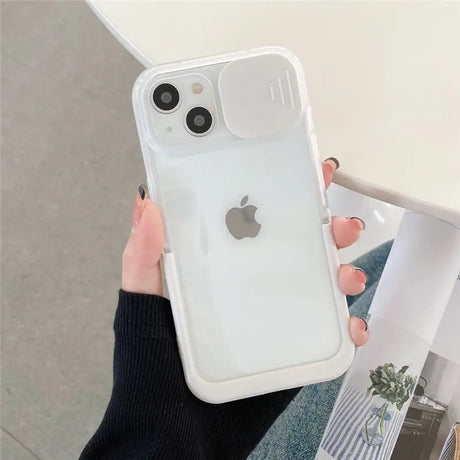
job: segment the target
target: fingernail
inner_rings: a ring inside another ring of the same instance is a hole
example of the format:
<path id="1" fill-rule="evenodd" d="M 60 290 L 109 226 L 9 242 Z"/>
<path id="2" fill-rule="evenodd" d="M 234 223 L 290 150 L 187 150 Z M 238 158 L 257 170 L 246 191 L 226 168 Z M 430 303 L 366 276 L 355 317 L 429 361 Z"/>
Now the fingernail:
<path id="1" fill-rule="evenodd" d="M 361 230 L 365 230 L 366 226 L 365 222 L 360 218 L 355 216 L 349 218 L 351 221 L 352 219 L 357 220 L 361 223 Z"/>
<path id="2" fill-rule="evenodd" d="M 335 167 L 336 171 L 340 166 L 340 163 L 338 159 L 334 157 L 330 157 L 326 159 L 325 162 L 331 160 L 329 161 L 333 161 L 335 163 Z"/>
<path id="3" fill-rule="evenodd" d="M 133 209 L 132 218 L 132 231 L 137 227 L 141 219 L 145 206 L 145 202 L 144 200 L 146 195 L 146 191 L 145 186 L 141 185 L 138 188 L 138 192 Z"/>
<path id="4" fill-rule="evenodd" d="M 138 190 L 141 200 L 144 200 L 146 195 L 146 189 L 145 185 L 141 184 L 138 188 Z"/>
<path id="5" fill-rule="evenodd" d="M 362 320 L 363 324 L 363 330 L 366 331 L 368 330 L 368 325 L 367 321 L 363 318 L 359 318 Z"/>
<path id="6" fill-rule="evenodd" d="M 368 277 L 365 271 L 362 269 L 358 267 L 354 267 L 355 272 L 356 271 L 359 271 L 364 274 L 365 278 L 364 284 L 365 283 L 366 284 L 368 280 Z"/>

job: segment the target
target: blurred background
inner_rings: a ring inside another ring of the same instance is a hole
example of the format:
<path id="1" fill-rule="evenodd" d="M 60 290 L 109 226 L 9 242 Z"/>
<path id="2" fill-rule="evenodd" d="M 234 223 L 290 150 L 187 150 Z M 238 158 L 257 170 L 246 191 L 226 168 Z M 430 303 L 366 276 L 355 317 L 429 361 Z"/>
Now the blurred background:
<path id="1" fill-rule="evenodd" d="M 112 380 L 113 320 L 120 280 L 121 253 L 130 230 L 131 207 L 138 187 L 145 177 L 131 105 L 131 87 L 143 67 L 113 37 L 84 2 L 1 1 L 2 177 L 2 377 L 1 450 L 3 459 L 75 459 L 99 424 L 110 396 Z M 348 261 L 394 236 L 403 210 L 333 185 L 328 193 L 333 214 L 363 217 L 368 225 L 359 244 L 342 252 L 342 261 Z M 332 155 L 340 157 L 340 152 L 322 152 L 323 156 Z"/>

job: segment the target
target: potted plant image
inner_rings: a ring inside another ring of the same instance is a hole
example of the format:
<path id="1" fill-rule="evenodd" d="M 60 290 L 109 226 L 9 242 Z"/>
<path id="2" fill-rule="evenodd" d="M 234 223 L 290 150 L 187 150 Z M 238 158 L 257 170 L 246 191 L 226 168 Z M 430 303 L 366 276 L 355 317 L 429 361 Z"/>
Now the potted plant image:
<path id="1" fill-rule="evenodd" d="M 387 363 L 379 366 L 375 369 L 369 371 L 369 375 L 371 383 L 365 394 L 380 401 L 374 405 L 365 423 L 361 433 L 361 437 L 368 445 L 377 446 L 382 444 L 386 433 L 386 425 L 391 418 L 391 414 L 390 410 L 395 406 L 399 412 L 402 408 L 404 403 L 410 399 L 416 384 L 416 377 L 405 373 L 410 366 L 404 365 L 398 371 L 393 363 Z"/>

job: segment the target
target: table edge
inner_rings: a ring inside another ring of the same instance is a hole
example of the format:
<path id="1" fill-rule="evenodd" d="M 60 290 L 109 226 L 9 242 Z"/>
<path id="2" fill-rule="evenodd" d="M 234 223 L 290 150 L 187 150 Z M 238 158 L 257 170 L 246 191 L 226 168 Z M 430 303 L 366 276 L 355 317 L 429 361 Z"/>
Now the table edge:
<path id="1" fill-rule="evenodd" d="M 136 58 L 140 63 L 146 67 L 150 67 L 154 65 L 153 61 L 152 61 L 137 47 L 124 35 L 121 32 L 109 18 L 105 14 L 100 8 L 100 6 L 93 0 L 85 0 L 85 2 L 88 6 L 103 24 L 128 52 Z"/>
<path id="2" fill-rule="evenodd" d="M 439 207 L 419 199 L 407 195 L 403 196 L 394 191 L 381 186 L 377 186 L 360 178 L 355 177 L 343 172 L 337 171 L 334 176 L 333 182 L 351 190 L 379 200 L 399 207 L 431 216 L 444 221 L 460 229 L 460 213 L 453 209 L 445 207 Z"/>

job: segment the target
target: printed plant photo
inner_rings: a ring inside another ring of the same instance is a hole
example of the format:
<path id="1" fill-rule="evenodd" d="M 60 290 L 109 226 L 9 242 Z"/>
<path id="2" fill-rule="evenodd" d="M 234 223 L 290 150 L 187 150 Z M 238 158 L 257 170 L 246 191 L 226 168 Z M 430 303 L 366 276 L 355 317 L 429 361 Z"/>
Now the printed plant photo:
<path id="1" fill-rule="evenodd" d="M 370 459 L 377 460 L 390 458 L 391 452 L 399 433 L 404 416 L 403 409 L 413 394 L 417 381 L 417 377 L 409 372 L 410 366 L 406 364 L 398 366 L 388 362 L 379 365 L 373 369 L 369 369 L 366 385 L 367 389 L 359 390 L 345 384 L 333 417 L 323 438 L 322 447 L 333 459 Z"/>
<path id="2" fill-rule="evenodd" d="M 366 392 L 366 395 L 374 398 L 376 402 L 367 418 L 362 431 L 362 438 L 369 446 L 377 446 L 382 444 L 386 433 L 386 426 L 391 419 L 394 409 L 400 412 L 403 406 L 410 398 L 415 387 L 417 377 L 406 373 L 409 367 L 408 365 L 404 365 L 398 371 L 393 363 L 386 363 L 370 371 L 369 375 L 371 383 Z"/>

